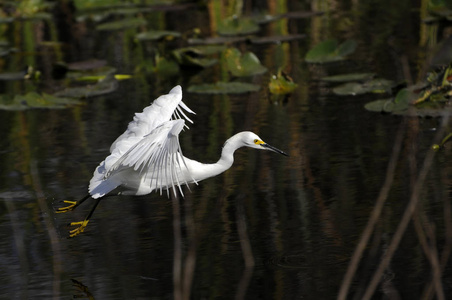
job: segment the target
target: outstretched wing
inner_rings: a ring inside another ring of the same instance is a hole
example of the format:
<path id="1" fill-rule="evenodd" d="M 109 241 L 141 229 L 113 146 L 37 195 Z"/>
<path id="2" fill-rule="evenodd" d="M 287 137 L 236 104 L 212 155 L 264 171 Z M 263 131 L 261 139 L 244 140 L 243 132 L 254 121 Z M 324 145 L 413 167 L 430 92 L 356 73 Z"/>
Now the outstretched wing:
<path id="1" fill-rule="evenodd" d="M 185 105 L 182 100 L 182 90 L 181 86 L 177 85 L 166 95 L 162 95 L 155 99 L 151 105 L 147 107 L 140 113 L 136 113 L 132 121 L 130 122 L 126 131 L 114 141 L 110 148 L 110 152 L 119 151 L 123 154 L 125 150 L 129 149 L 133 145 L 145 136 L 151 133 L 157 127 L 170 120 L 184 119 L 192 123 L 185 113 L 184 110 L 189 113 L 195 114 L 192 110 Z"/>
<path id="2" fill-rule="evenodd" d="M 125 169 L 132 168 L 146 178 L 145 183 L 152 184 L 152 188 L 159 189 L 162 193 L 162 189 L 172 187 L 176 194 L 175 187 L 177 185 L 183 196 L 181 185 L 190 182 L 197 182 L 191 176 L 183 157 L 178 137 L 185 124 L 183 119 L 174 120 L 168 121 L 155 128 L 151 133 L 145 136 L 125 153 L 107 170 L 103 179 L 105 180 Z"/>
<path id="3" fill-rule="evenodd" d="M 174 171 L 179 165 L 187 170 L 183 159 L 178 140 L 178 134 L 185 125 L 184 119 L 193 123 L 184 112 L 196 114 L 186 106 L 182 101 L 182 88 L 178 85 L 173 88 L 168 94 L 158 97 L 151 105 L 147 107 L 140 113 L 136 113 L 125 132 L 114 141 L 110 148 L 111 153 L 96 169 L 90 182 L 89 189 L 90 194 L 95 198 L 101 197 L 122 184 L 121 176 L 111 176 L 128 166 L 133 166 L 137 165 L 137 170 L 141 167 L 142 171 L 148 172 L 152 169 L 154 173 L 159 169 L 155 166 L 151 168 L 151 162 L 159 162 L 162 168 L 163 161 L 174 164 L 169 170 L 174 170 L 164 176 L 170 177 L 179 174 Z M 157 145 L 166 145 L 161 150 L 160 154 L 152 154 L 157 152 Z M 175 183 L 180 187 L 181 182 L 179 177 L 178 181 L 172 180 L 172 187 Z M 159 187 L 163 188 L 163 177 L 159 177 Z M 154 146 L 153 150 L 143 151 L 152 144 Z M 174 123 L 169 120 L 182 121 Z M 180 155 L 173 154 L 178 152 Z M 157 184 L 154 180 L 153 185 Z"/>

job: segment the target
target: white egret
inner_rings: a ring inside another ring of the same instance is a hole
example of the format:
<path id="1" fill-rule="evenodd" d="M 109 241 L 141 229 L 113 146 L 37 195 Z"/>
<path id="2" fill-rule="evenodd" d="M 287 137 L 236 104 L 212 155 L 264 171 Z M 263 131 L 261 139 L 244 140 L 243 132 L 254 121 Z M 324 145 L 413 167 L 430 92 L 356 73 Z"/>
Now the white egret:
<path id="1" fill-rule="evenodd" d="M 220 159 L 216 163 L 204 164 L 183 156 L 178 137 L 185 125 L 185 120 L 193 123 L 187 116 L 185 112 L 195 114 L 182 101 L 182 90 L 180 86 L 176 86 L 167 94 L 159 97 L 141 113 L 136 113 L 125 132 L 114 141 L 110 148 L 111 153 L 96 169 L 89 185 L 89 194 L 79 201 L 62 201 L 69 206 L 57 208 L 56 212 L 66 212 L 74 209 L 90 197 L 96 200 L 92 209 L 83 221 L 69 223 L 77 227 L 69 232 L 71 238 L 83 232 L 89 221 L 101 198 L 114 191 L 126 195 L 143 195 L 148 194 L 155 190 L 167 190 L 168 195 L 171 187 L 176 195 L 176 186 L 183 195 L 181 186 L 196 183 L 207 178 L 215 176 L 225 171 L 231 167 L 234 161 L 233 154 L 239 148 L 245 146 L 252 148 L 264 150 L 270 150 L 287 156 L 286 153 L 262 141 L 260 137 L 253 133 L 248 131 L 237 133 L 226 141 L 223 147 Z"/>

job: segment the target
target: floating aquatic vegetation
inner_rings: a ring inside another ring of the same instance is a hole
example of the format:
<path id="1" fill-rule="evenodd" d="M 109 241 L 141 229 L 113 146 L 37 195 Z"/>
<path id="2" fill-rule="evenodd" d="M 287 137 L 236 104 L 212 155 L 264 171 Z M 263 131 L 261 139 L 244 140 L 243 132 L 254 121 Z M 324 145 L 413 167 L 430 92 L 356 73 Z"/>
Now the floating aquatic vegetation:
<path id="1" fill-rule="evenodd" d="M 306 38 L 306 34 L 291 34 L 287 35 L 268 36 L 264 37 L 253 37 L 249 39 L 251 43 L 256 44 L 275 43 L 288 42 L 302 39 Z"/>
<path id="2" fill-rule="evenodd" d="M 309 50 L 305 57 L 306 62 L 311 63 L 326 63 L 338 61 L 346 59 L 347 56 L 353 53 L 356 49 L 357 45 L 356 41 L 352 40 L 348 40 L 343 43 L 339 45 L 338 41 L 335 39 L 331 39 L 322 42 L 313 47 L 311 50 Z"/>
<path id="3" fill-rule="evenodd" d="M 369 93 L 390 93 L 395 84 L 393 81 L 385 79 L 373 79 L 364 83 L 352 82 L 346 83 L 339 86 L 333 88 L 333 93 L 337 95 L 350 95 L 354 96 Z"/>
<path id="4" fill-rule="evenodd" d="M 401 90 L 397 94 L 395 98 L 382 99 L 370 102 L 365 105 L 365 109 L 370 111 L 390 113 L 401 113 L 406 111 L 410 107 L 411 103 L 416 97 L 412 90 L 406 88 Z"/>
<path id="5" fill-rule="evenodd" d="M 111 74 L 102 79 L 98 83 L 81 87 L 75 87 L 67 88 L 54 94 L 56 96 L 62 97 L 79 98 L 86 98 L 93 97 L 110 93 L 116 90 L 118 86 L 118 83 L 113 74 Z"/>
<path id="6" fill-rule="evenodd" d="M 108 75 L 104 75 L 92 76 L 88 75 L 86 76 L 82 76 L 77 78 L 77 81 L 100 81 L 105 80 Z M 129 74 L 113 74 L 114 79 L 118 80 L 119 81 L 124 80 L 131 79 L 133 76 Z"/>
<path id="7" fill-rule="evenodd" d="M 201 46 L 195 46 L 182 48 L 174 50 L 172 53 L 176 60 L 179 64 L 184 65 L 195 66 L 205 68 L 213 65 L 217 63 L 219 59 L 209 57 L 205 57 L 207 56 L 219 53 L 227 47 L 220 45 L 203 45 Z"/>
<path id="8" fill-rule="evenodd" d="M 66 77 L 67 78 L 75 80 L 79 80 L 80 78 L 89 76 L 92 77 L 105 77 L 110 75 L 114 75 L 117 71 L 116 68 L 107 65 L 102 67 L 91 69 L 69 69 L 72 70 L 67 72 Z"/>
<path id="9" fill-rule="evenodd" d="M 444 137 L 440 143 L 441 144 L 436 144 L 432 145 L 432 149 L 436 150 L 440 150 L 440 149 L 444 148 L 444 146 L 447 142 L 452 141 L 452 133 L 450 133 L 445 137 Z"/>
<path id="10" fill-rule="evenodd" d="M 375 73 L 351 73 L 349 74 L 344 74 L 329 76 L 321 78 L 322 81 L 332 82 L 339 83 L 343 82 L 360 81 L 366 81 L 370 80 L 375 77 Z"/>
<path id="11" fill-rule="evenodd" d="M 40 77 L 41 73 L 30 66 L 25 67 L 22 71 L 12 72 L 8 72 L 0 73 L 0 81 L 24 80 L 27 79 L 37 79 Z"/>
<path id="12" fill-rule="evenodd" d="M 135 38 L 139 41 L 152 41 L 161 39 L 166 38 L 177 38 L 181 36 L 182 35 L 178 32 L 174 31 L 158 30 L 154 30 L 152 31 L 142 32 L 138 34 L 137 34 Z"/>
<path id="13" fill-rule="evenodd" d="M 225 59 L 229 70 L 233 76 L 239 77 L 243 77 L 256 75 L 264 73 L 267 71 L 267 68 L 262 65 L 256 55 L 251 52 L 247 52 L 243 54 L 236 48 L 228 48 L 223 52 L 223 56 Z"/>
<path id="14" fill-rule="evenodd" d="M 241 36 L 221 36 L 217 37 L 197 38 L 192 38 L 188 39 L 188 43 L 190 44 L 197 45 L 211 45 L 226 44 L 230 44 L 242 42 L 247 41 L 249 38 L 245 36 L 239 37 Z"/>
<path id="15" fill-rule="evenodd" d="M 146 25 L 147 23 L 145 19 L 141 18 L 128 18 L 122 20 L 104 23 L 100 24 L 96 26 L 96 29 L 100 31 L 110 31 L 119 30 L 137 27 Z"/>
<path id="16" fill-rule="evenodd" d="M 238 94 L 258 91 L 261 86 L 253 84 L 240 82 L 218 82 L 211 84 L 205 84 L 193 85 L 188 88 L 188 92 L 196 93 L 209 94 Z"/>
<path id="17" fill-rule="evenodd" d="M 277 74 L 272 76 L 268 85 L 270 93 L 278 95 L 283 95 L 292 93 L 296 88 L 297 88 L 298 84 L 294 83 L 292 78 L 285 73 L 280 70 L 279 70 Z"/>
<path id="18" fill-rule="evenodd" d="M 147 59 L 140 63 L 136 68 L 135 72 L 157 73 L 163 76 L 169 76 L 174 75 L 179 73 L 180 69 L 178 64 L 174 60 L 170 60 L 158 55 L 153 59 Z"/>
<path id="19" fill-rule="evenodd" d="M 58 79 L 67 78 L 76 80 L 81 77 L 90 76 L 105 76 L 116 73 L 116 69 L 110 66 L 108 66 L 106 60 L 93 59 L 88 60 L 69 63 L 62 62 L 58 62 L 54 64 L 52 73 L 54 78 Z"/>
<path id="20" fill-rule="evenodd" d="M 100 22 L 110 17 L 115 16 L 126 16 L 126 17 L 154 11 L 151 7 L 146 7 L 131 3 L 113 3 L 110 1 L 74 1 L 77 8 L 77 13 L 76 20 L 79 22 L 84 22 L 88 20 L 92 20 L 95 22 Z"/>
<path id="21" fill-rule="evenodd" d="M 450 106 L 452 93 L 452 66 L 442 68 L 436 72 L 430 72 L 425 82 L 420 83 L 399 91 L 395 98 L 378 100 L 367 103 L 364 107 L 370 111 L 383 112 L 395 114 L 406 114 L 420 116 L 424 117 L 427 116 L 431 117 L 444 115 L 447 112 L 452 114 L 452 106 Z"/>
<path id="22" fill-rule="evenodd" d="M 94 59 L 88 59 L 90 60 L 80 61 L 69 63 L 66 64 L 67 69 L 73 71 L 85 71 L 89 70 L 98 69 L 106 66 L 107 65 L 107 61 L 106 60 Z"/>
<path id="23" fill-rule="evenodd" d="M 53 109 L 61 109 L 76 105 L 80 103 L 79 100 L 51 95 L 44 93 L 40 94 L 36 92 L 30 92 L 24 95 L 0 95 L 0 109 L 7 110 L 22 110 L 42 108 Z"/>
<path id="24" fill-rule="evenodd" d="M 256 23 L 260 24 L 264 24 L 282 19 L 300 19 L 309 18 L 315 16 L 321 15 L 324 13 L 320 11 L 294 11 L 292 12 L 288 12 L 288 13 L 272 15 L 263 13 L 264 14 L 257 14 L 252 17 L 252 18 Z"/>
<path id="25" fill-rule="evenodd" d="M 218 25 L 218 30 L 217 30 L 220 35 L 239 35 L 250 34 L 258 32 L 260 29 L 259 25 L 251 18 L 247 17 L 232 16 L 221 21 Z"/>

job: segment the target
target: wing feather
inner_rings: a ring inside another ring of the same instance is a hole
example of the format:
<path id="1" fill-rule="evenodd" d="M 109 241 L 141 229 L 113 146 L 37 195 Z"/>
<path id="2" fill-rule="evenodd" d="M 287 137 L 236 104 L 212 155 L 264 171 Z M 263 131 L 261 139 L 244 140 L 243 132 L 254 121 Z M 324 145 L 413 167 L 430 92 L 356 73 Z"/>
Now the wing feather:
<path id="1" fill-rule="evenodd" d="M 138 140 L 149 134 L 153 130 L 164 123 L 170 120 L 184 119 L 193 124 L 193 122 L 184 112 L 184 110 L 189 113 L 195 114 L 182 100 L 182 89 L 178 84 L 167 94 L 160 96 L 152 102 L 153 103 L 142 111 L 144 112 L 136 113 L 133 119 L 129 124 L 125 132 L 113 142 L 110 148 L 110 152 L 112 153 L 116 150 L 130 147 L 131 146 L 128 142 L 131 140 Z"/>
<path id="2" fill-rule="evenodd" d="M 101 197 L 123 183 L 120 176 L 112 178 L 112 176 L 126 169 L 138 171 L 142 177 L 152 178 L 150 184 L 152 189 L 160 189 L 160 193 L 170 186 L 178 185 L 181 190 L 181 183 L 196 182 L 189 173 L 179 145 L 178 135 L 183 128 L 188 128 L 184 120 L 193 123 L 188 117 L 186 113 L 196 114 L 182 101 L 182 90 L 180 86 L 175 86 L 168 94 L 160 96 L 140 113 L 136 113 L 133 119 L 129 124 L 125 132 L 114 141 L 109 149 L 111 153 L 96 169 L 90 182 L 89 190 L 91 195 Z M 111 183 L 107 183 L 108 179 Z"/>
<path id="3" fill-rule="evenodd" d="M 183 196 L 181 185 L 186 185 L 190 182 L 196 182 L 192 177 L 183 157 L 178 137 L 185 124 L 184 120 L 180 119 L 166 122 L 155 129 L 134 145 L 115 162 L 107 171 L 103 179 L 105 180 L 111 177 L 125 169 L 132 168 L 147 178 L 150 178 L 150 184 L 154 184 L 154 189 L 160 189 L 160 194 L 165 189 L 173 188 L 174 192 L 177 185 Z M 184 174 L 189 174 L 189 178 Z"/>

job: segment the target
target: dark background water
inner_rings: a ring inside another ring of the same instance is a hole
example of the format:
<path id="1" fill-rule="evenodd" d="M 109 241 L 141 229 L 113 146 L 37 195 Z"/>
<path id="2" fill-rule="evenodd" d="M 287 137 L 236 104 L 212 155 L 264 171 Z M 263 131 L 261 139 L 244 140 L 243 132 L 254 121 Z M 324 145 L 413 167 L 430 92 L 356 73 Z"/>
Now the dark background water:
<path id="1" fill-rule="evenodd" d="M 190 84 L 217 81 L 225 76 L 217 65 L 199 72 L 183 69 L 174 76 L 135 72 L 137 65 L 154 53 L 148 44 L 136 43 L 132 38 L 139 28 L 102 32 L 94 30 L 93 22 L 75 22 L 76 11 L 61 3 L 53 11 L 52 23 L 62 46 L 61 57 L 68 62 L 103 58 L 121 74 L 136 74 L 133 78 L 119 82 L 118 89 L 112 93 L 84 100 L 82 105 L 60 110 L 0 111 L 0 202 L 0 280 L 0 299 L 52 298 L 61 299 L 88 293 L 97 299 L 159 299 L 176 298 L 181 294 L 188 299 L 331 299 L 336 298 L 352 255 L 387 176 L 386 170 L 401 127 L 401 155 L 397 162 L 392 185 L 373 234 L 352 282 L 348 299 L 360 299 L 391 240 L 409 201 L 424 160 L 441 123 L 441 118 L 410 118 L 368 112 L 363 107 L 366 102 L 377 99 L 382 95 L 335 96 L 331 91 L 333 85 L 318 80 L 323 76 L 351 72 L 374 72 L 383 78 L 413 83 L 421 78 L 440 37 L 431 33 L 432 27 L 421 22 L 425 12 L 420 3 L 409 1 L 373 1 L 369 3 L 270 1 L 259 5 L 245 1 L 244 14 L 266 9 L 273 13 L 303 10 L 323 10 L 324 15 L 308 18 L 283 20 L 261 26 L 260 36 L 302 33 L 307 35 L 306 39 L 289 42 L 255 45 L 244 42 L 235 46 L 255 53 L 270 72 L 247 79 L 262 86 L 261 91 L 239 95 L 200 95 L 185 91 Z M 102 200 L 85 233 L 67 240 L 67 223 L 83 219 L 90 206 L 88 202 L 71 213 L 55 214 L 53 210 L 64 199 L 74 200 L 84 196 L 94 169 L 108 155 L 110 145 L 125 129 L 132 117 L 160 95 L 166 93 L 176 84 L 182 84 L 185 103 L 196 112 L 193 125 L 179 136 L 185 156 L 204 162 L 216 162 L 225 139 L 242 130 L 254 131 L 267 142 L 289 153 L 289 157 L 248 149 L 236 151 L 234 166 L 225 173 L 185 189 L 186 198 L 177 200 L 155 193 L 144 196 L 112 196 Z M 430 246 L 443 256 L 450 252 L 451 150 L 447 147 L 436 154 L 419 196 L 420 202 L 416 214 L 424 226 Z M 420 240 L 421 234 L 410 223 L 375 294 L 375 299 L 419 299 L 432 279 L 432 267 Z M 18 69 L 32 58 L 43 74 L 40 82 L 0 82 L 0 91 L 4 94 L 33 90 L 50 92 L 65 84 L 49 75 L 57 55 L 38 42 L 51 36 L 49 23 L 33 20 L 3 24 L 3 35 L 16 45 L 23 45 L 27 37 L 21 30 L 29 24 L 35 52 L 19 51 L 1 59 L 3 71 Z M 150 27 L 185 32 L 197 27 L 208 36 L 214 33 L 214 6 L 211 2 L 179 10 L 160 11 L 143 14 Z M 348 60 L 327 65 L 311 65 L 304 62 L 306 51 L 319 42 L 332 36 L 341 40 L 352 38 L 358 42 L 357 52 Z M 265 85 L 282 65 L 299 86 L 287 100 L 273 102 Z M 452 295 L 452 270 L 446 258 L 440 284 L 446 298 Z M 167 43 L 173 47 L 185 45 L 184 38 Z M 179 262 L 183 275 L 174 277 Z"/>

